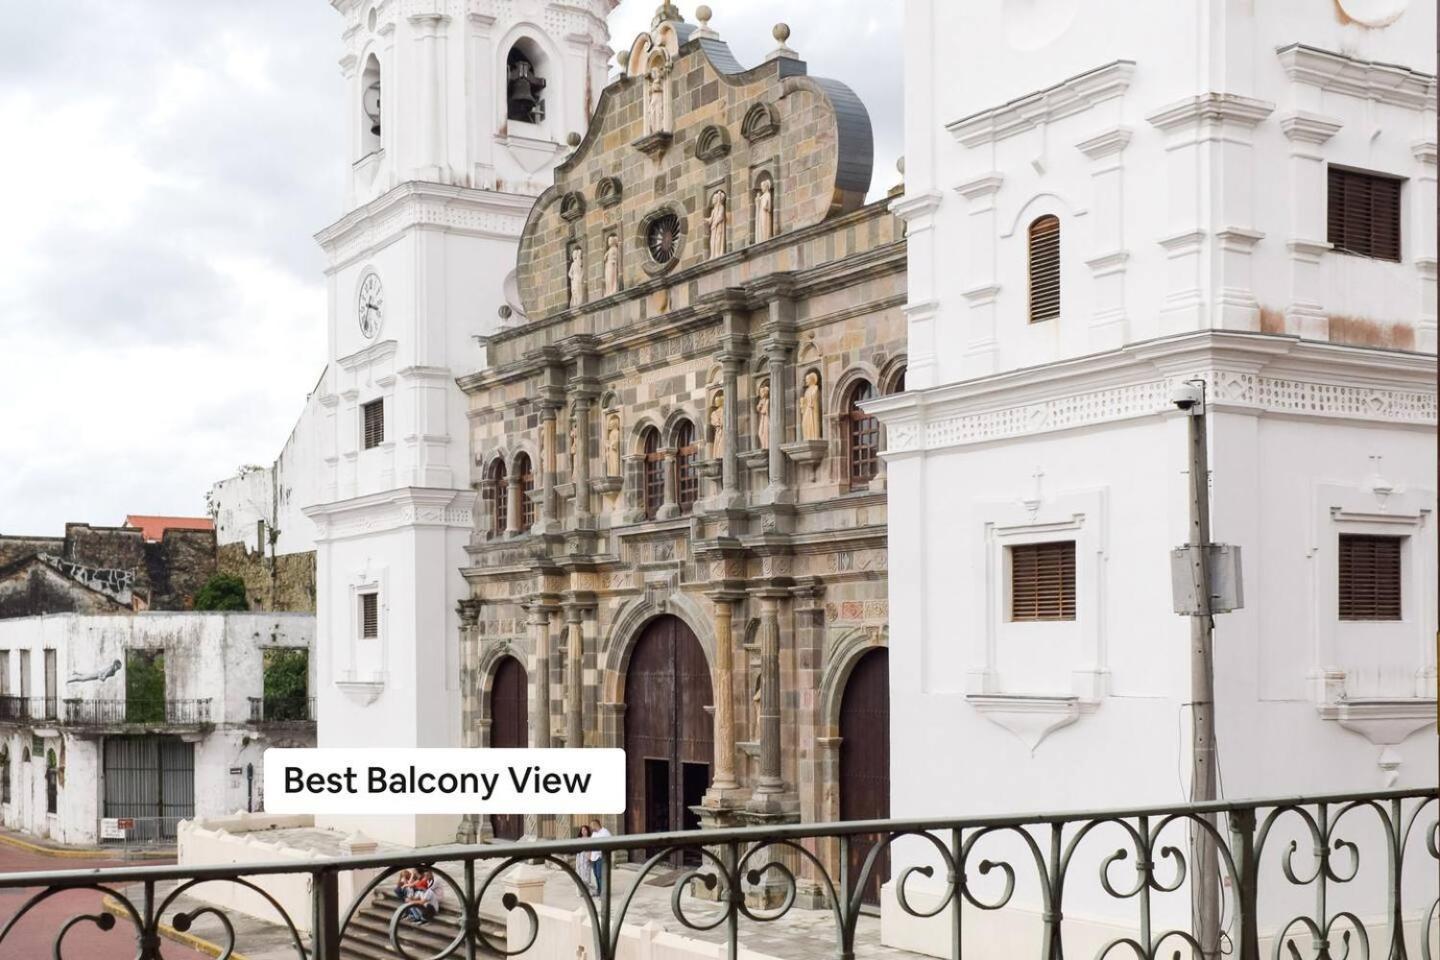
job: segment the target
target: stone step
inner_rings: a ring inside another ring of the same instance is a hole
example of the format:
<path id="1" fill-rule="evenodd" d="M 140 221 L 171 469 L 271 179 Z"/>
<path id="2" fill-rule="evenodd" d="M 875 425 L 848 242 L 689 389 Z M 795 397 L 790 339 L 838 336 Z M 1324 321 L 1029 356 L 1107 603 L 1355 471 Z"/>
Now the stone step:
<path id="1" fill-rule="evenodd" d="M 389 926 L 398 902 L 388 895 L 380 895 L 358 910 L 351 920 L 341 945 L 342 956 L 347 960 L 392 960 L 399 956 L 389 940 Z M 402 919 L 398 927 L 398 938 L 407 951 L 415 957 L 430 957 L 436 955 L 453 941 L 460 931 L 460 915 L 452 909 L 443 909 L 423 927 Z M 482 929 L 492 942 L 503 947 L 506 933 L 503 917 L 481 916 Z"/>

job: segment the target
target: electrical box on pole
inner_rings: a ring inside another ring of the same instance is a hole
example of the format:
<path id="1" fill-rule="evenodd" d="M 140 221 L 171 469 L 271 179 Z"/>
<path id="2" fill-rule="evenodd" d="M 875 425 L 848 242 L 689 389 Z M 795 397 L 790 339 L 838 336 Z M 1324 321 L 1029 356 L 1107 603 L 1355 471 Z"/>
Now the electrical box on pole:
<path id="1" fill-rule="evenodd" d="M 1243 607 L 1243 593 L 1241 549 L 1238 545 L 1210 544 L 1205 546 L 1187 545 L 1173 549 L 1171 554 L 1172 594 L 1175 614 L 1191 616 L 1226 613 Z M 1209 586 L 1209 606 L 1201 604 L 1201 590 Z M 1202 579 L 1198 574 L 1203 557 L 1208 577 Z"/>

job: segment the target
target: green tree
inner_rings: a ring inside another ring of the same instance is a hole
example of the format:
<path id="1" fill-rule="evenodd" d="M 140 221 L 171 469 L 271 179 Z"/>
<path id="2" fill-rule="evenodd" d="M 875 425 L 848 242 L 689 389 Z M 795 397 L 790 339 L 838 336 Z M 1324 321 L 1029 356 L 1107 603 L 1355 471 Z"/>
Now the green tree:
<path id="1" fill-rule="evenodd" d="M 263 694 L 266 719 L 276 721 L 296 721 L 308 719 L 308 650 L 289 648 L 273 648 L 264 651 L 263 670 Z"/>
<path id="2" fill-rule="evenodd" d="M 126 661 L 126 699 L 125 720 L 131 723 L 157 723 L 166 720 L 165 661 L 163 651 L 127 650 Z"/>
<path id="3" fill-rule="evenodd" d="M 231 574 L 217 573 L 210 578 L 195 595 L 194 609 L 198 611 L 244 611 L 249 609 L 244 580 Z"/>

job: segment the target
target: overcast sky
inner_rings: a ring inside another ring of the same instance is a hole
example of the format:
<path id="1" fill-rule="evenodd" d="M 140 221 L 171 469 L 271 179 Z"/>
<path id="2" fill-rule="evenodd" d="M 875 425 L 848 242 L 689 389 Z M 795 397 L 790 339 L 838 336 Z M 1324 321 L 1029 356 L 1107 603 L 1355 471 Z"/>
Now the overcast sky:
<path id="1" fill-rule="evenodd" d="M 339 17 L 325 0 L 247 0 L 241 4 L 183 0 L 46 0 L 44 17 L 22 0 L 0 0 L 0 98 L 0 334 L 0 533 L 58 534 L 67 520 L 116 525 L 128 513 L 201 514 L 209 485 L 247 463 L 270 463 L 279 451 L 324 363 L 322 257 L 311 236 L 339 216 L 343 173 Z M 877 141 L 873 196 L 893 185 L 900 146 L 899 0 L 712 0 L 713 25 L 744 64 L 754 63 L 775 45 L 770 32 L 778 5 L 792 28 L 791 42 L 815 73 L 850 82 L 870 110 Z M 649 22 L 655 2 L 625 0 L 612 18 L 612 46 L 622 50 Z M 693 20 L 694 3 L 681 0 L 681 11 Z"/>

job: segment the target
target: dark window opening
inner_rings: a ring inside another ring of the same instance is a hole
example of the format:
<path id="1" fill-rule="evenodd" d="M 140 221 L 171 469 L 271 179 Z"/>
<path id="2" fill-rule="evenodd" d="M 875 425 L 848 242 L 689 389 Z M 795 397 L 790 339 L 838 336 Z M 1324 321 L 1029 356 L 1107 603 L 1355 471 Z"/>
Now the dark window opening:
<path id="1" fill-rule="evenodd" d="M 533 61 L 517 46 L 511 48 L 507 58 L 507 118 L 512 121 L 539 123 L 545 119 L 545 106 L 542 94 L 548 81 L 539 76 Z"/>
<path id="2" fill-rule="evenodd" d="M 378 593 L 371 592 L 360 594 L 361 638 L 366 639 L 378 638 Z"/>
<path id="3" fill-rule="evenodd" d="M 878 420 L 864 411 L 860 404 L 872 398 L 872 388 L 868 382 L 862 381 L 849 390 L 847 406 L 849 476 L 852 487 L 864 487 L 877 475 L 880 434 Z"/>
<path id="4" fill-rule="evenodd" d="M 682 421 L 676 432 L 677 458 L 676 456 L 677 502 L 683 512 L 689 512 L 698 498 L 699 486 L 699 446 L 696 442 L 694 426 L 688 421 Z"/>
<path id="5" fill-rule="evenodd" d="M 643 501 L 645 516 L 650 519 L 655 519 L 664 500 L 664 453 L 660 450 L 659 432 L 652 428 L 645 433 L 644 442 L 643 483 Z"/>
<path id="6" fill-rule="evenodd" d="M 1401 181 L 1395 178 L 1331 167 L 1328 171 L 1327 239 L 1336 250 L 1361 256 L 1399 262 L 1401 258 L 1400 196 Z"/>
<path id="7" fill-rule="evenodd" d="M 56 754 L 51 749 L 47 753 L 46 764 L 46 811 L 49 815 L 58 813 L 58 770 Z"/>
<path id="8" fill-rule="evenodd" d="M 377 447 L 384 442 L 384 428 L 383 399 L 378 399 L 362 405 L 363 434 L 363 449 L 371 449 Z"/>
<path id="9" fill-rule="evenodd" d="M 1015 545 L 1009 548 L 1011 567 L 1011 620 L 1017 622 L 1074 620 L 1076 615 L 1075 548 L 1074 540 Z"/>
<path id="10" fill-rule="evenodd" d="M 515 471 L 520 483 L 520 496 L 521 530 L 529 530 L 535 522 L 535 505 L 532 495 L 534 488 L 534 480 L 533 471 L 530 459 L 527 454 L 522 453 L 517 456 L 515 463 Z"/>
<path id="11" fill-rule="evenodd" d="M 262 688 L 261 719 L 274 722 L 303 721 L 311 719 L 309 707 L 308 682 L 309 651 L 301 648 L 271 648 L 262 652 Z"/>
<path id="12" fill-rule="evenodd" d="M 125 705 L 125 719 L 127 723 L 163 723 L 166 719 L 166 682 L 165 657 L 163 651 L 131 649 L 126 652 L 125 679 L 126 694 Z"/>
<path id="13" fill-rule="evenodd" d="M 1402 619 L 1401 536 L 1340 535 L 1338 553 L 1338 619 L 1352 621 L 1393 621 Z"/>
<path id="14" fill-rule="evenodd" d="M 492 530 L 495 535 L 503 534 L 508 528 L 508 502 L 509 498 L 506 468 L 503 461 L 497 458 L 491 465 L 488 487 L 492 501 Z"/>
<path id="15" fill-rule="evenodd" d="M 651 221 L 646 231 L 646 245 L 652 259 L 656 264 L 668 264 L 677 255 L 681 228 L 679 217 L 671 212 L 657 217 Z"/>
<path id="16" fill-rule="evenodd" d="M 1030 323 L 1058 318 L 1060 314 L 1060 223 L 1057 217 L 1048 214 L 1032 222 L 1028 230 L 1029 246 L 1029 291 Z"/>

